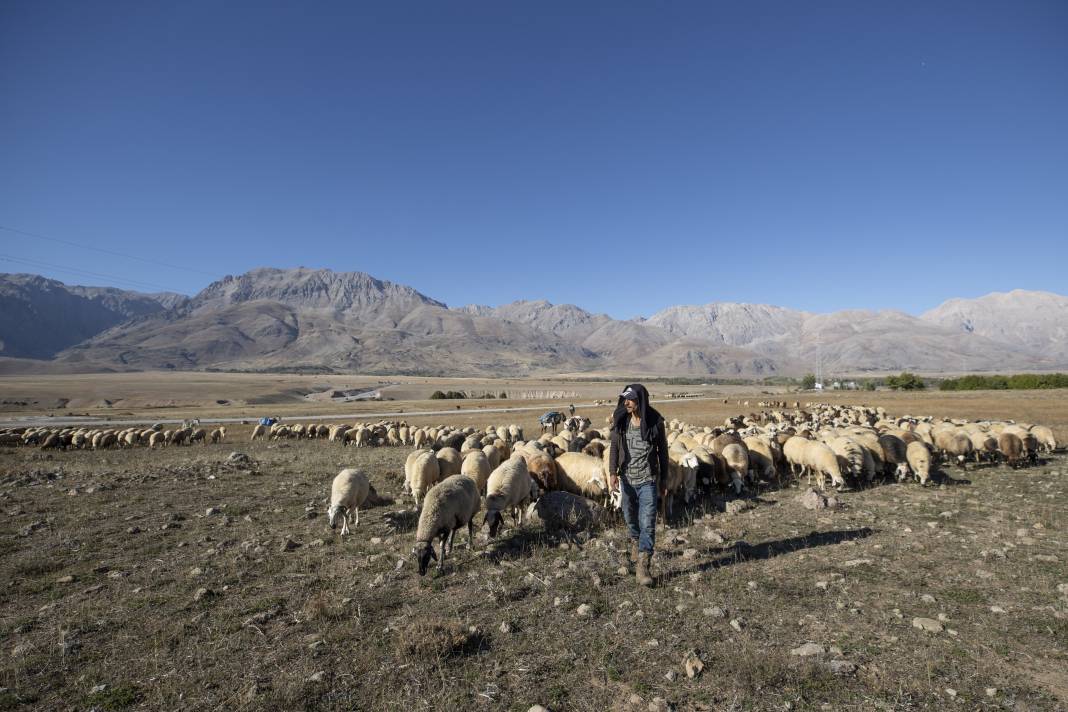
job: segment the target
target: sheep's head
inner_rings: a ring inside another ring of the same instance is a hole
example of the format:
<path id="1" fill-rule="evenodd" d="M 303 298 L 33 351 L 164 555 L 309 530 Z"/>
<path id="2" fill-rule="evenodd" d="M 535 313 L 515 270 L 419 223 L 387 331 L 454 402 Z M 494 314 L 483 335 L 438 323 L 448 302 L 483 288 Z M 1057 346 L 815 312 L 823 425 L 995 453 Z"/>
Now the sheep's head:
<path id="1" fill-rule="evenodd" d="M 487 512 L 484 522 L 484 525 L 489 525 L 489 534 L 491 538 L 495 537 L 503 521 L 503 517 L 500 511 L 496 510 L 492 510 Z"/>
<path id="2" fill-rule="evenodd" d="M 333 505 L 328 510 L 328 522 L 331 529 L 336 529 L 339 520 L 339 516 L 343 516 L 345 512 L 345 508 L 338 505 Z"/>
<path id="3" fill-rule="evenodd" d="M 417 559 L 419 572 L 420 576 L 425 575 L 431 559 L 438 560 L 431 542 L 416 542 L 416 544 L 412 551 L 413 556 Z"/>

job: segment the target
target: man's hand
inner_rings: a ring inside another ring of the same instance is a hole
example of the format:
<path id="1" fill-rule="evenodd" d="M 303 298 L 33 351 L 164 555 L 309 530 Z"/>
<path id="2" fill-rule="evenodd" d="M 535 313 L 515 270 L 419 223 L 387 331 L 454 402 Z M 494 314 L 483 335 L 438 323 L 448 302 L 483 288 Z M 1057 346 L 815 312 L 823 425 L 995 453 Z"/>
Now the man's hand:
<path id="1" fill-rule="evenodd" d="M 609 491 L 613 491 L 618 490 L 619 484 L 618 477 L 612 474 L 608 474 L 608 487 Z"/>
<path id="2" fill-rule="evenodd" d="M 662 500 L 666 498 L 667 496 L 667 489 L 665 488 L 660 488 L 659 491 L 659 496 Z"/>

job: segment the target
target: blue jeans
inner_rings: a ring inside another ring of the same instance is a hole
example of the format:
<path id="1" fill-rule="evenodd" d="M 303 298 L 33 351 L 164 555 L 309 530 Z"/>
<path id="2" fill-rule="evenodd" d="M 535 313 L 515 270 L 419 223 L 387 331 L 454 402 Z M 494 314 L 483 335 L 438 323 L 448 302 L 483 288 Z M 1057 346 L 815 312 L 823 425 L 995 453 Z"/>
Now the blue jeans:
<path id="1" fill-rule="evenodd" d="M 636 487 L 630 485 L 624 477 L 620 477 L 620 484 L 622 511 L 628 528 L 630 539 L 638 541 L 639 551 L 653 553 L 655 540 L 655 526 L 658 502 L 658 492 L 656 482 L 651 480 Z"/>

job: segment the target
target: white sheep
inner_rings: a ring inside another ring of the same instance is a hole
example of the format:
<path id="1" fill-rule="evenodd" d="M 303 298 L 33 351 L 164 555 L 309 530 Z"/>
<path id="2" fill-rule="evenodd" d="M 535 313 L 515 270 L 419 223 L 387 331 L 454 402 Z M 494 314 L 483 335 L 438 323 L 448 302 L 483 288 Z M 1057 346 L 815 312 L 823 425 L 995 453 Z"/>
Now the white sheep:
<path id="1" fill-rule="evenodd" d="M 462 462 L 463 460 L 458 450 L 452 447 L 441 447 L 435 454 L 439 464 L 440 474 L 442 478 L 461 473 Z"/>
<path id="2" fill-rule="evenodd" d="M 913 441 L 908 444 L 906 450 L 906 457 L 909 467 L 919 480 L 921 485 L 926 486 L 930 473 L 930 452 L 927 445 L 921 441 Z"/>
<path id="3" fill-rule="evenodd" d="M 488 459 L 483 451 L 479 450 L 471 450 L 465 456 L 461 465 L 460 474 L 466 475 L 471 477 L 475 480 L 481 494 L 486 493 L 487 482 L 492 471 Z"/>
<path id="4" fill-rule="evenodd" d="M 439 561 L 439 572 L 443 569 L 447 551 L 451 551 L 456 530 L 466 525 L 468 529 L 468 549 L 472 548 L 474 537 L 474 518 L 482 505 L 475 480 L 463 475 L 453 475 L 434 485 L 427 493 L 417 528 L 415 545 L 412 552 L 417 559 L 420 575 L 425 575 L 431 558 Z M 433 539 L 441 537 L 441 556 L 439 560 L 433 548 Z"/>
<path id="5" fill-rule="evenodd" d="M 595 499 L 605 497 L 608 492 L 605 461 L 582 453 L 570 453 L 566 452 L 561 454 L 556 458 L 557 474 L 557 484 L 561 490 Z"/>
<path id="6" fill-rule="evenodd" d="M 340 536 L 349 533 L 348 521 L 349 515 L 353 514 L 353 526 L 358 526 L 359 518 L 359 513 L 358 509 L 367 499 L 371 489 L 366 473 L 355 469 L 347 468 L 340 471 L 332 483 L 330 505 L 328 511 L 328 521 L 331 529 L 336 529 L 338 517 L 341 517 L 342 526 Z"/>
<path id="7" fill-rule="evenodd" d="M 485 522 L 489 527 L 489 535 L 494 538 L 503 520 L 502 512 L 506 510 L 510 512 L 516 525 L 521 527 L 523 519 L 523 507 L 532 500 L 537 498 L 538 491 L 537 486 L 529 474 L 526 461 L 521 455 L 517 454 L 499 466 L 490 474 L 486 489 L 486 512 Z"/>
<path id="8" fill-rule="evenodd" d="M 406 489 L 412 493 L 416 510 L 421 508 L 424 495 L 441 480 L 439 461 L 431 450 L 427 449 L 411 453 L 405 464 L 405 477 Z"/>

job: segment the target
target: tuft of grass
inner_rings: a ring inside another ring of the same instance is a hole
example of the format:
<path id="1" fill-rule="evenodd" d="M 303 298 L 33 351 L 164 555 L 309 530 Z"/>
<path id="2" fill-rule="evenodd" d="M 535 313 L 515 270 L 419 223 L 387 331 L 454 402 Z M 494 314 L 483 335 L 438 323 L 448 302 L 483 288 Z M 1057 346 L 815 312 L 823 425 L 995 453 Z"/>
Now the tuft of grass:
<path id="1" fill-rule="evenodd" d="M 86 696 L 86 702 L 89 706 L 111 711 L 127 709 L 137 704 L 142 699 L 142 692 L 135 686 L 124 683 Z"/>
<path id="2" fill-rule="evenodd" d="M 474 654 L 487 647 L 488 641 L 482 631 L 475 627 L 464 626 L 457 621 L 429 620 L 421 620 L 412 623 L 397 632 L 397 648 L 401 654 L 428 662 L 443 661 L 451 657 L 460 657 Z"/>

